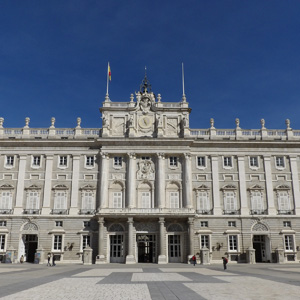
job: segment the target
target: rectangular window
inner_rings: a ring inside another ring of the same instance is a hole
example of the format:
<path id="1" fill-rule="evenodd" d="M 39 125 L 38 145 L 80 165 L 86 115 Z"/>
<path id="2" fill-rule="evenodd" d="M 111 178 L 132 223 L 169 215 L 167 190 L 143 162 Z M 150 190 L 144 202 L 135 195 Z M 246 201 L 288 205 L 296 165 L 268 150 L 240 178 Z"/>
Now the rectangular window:
<path id="1" fill-rule="evenodd" d="M 258 167 L 258 157 L 257 156 L 253 156 L 249 158 L 250 160 L 250 166 L 253 167 Z"/>
<path id="2" fill-rule="evenodd" d="M 208 201 L 208 197 L 207 192 L 203 191 L 199 192 L 198 193 L 198 210 L 202 211 L 206 211 L 210 210 L 210 207 Z"/>
<path id="3" fill-rule="evenodd" d="M 90 210 L 94 210 L 95 208 L 94 193 L 90 191 L 85 191 L 84 193 L 83 191 L 82 208 L 83 209 Z"/>
<path id="4" fill-rule="evenodd" d="M 201 249 L 205 248 L 209 249 L 209 235 L 201 235 Z"/>
<path id="5" fill-rule="evenodd" d="M 4 251 L 5 249 L 5 239 L 6 235 L 2 234 L 0 236 L 0 251 Z"/>
<path id="6" fill-rule="evenodd" d="M 150 160 L 150 157 L 148 156 L 142 156 L 141 159 L 144 160 Z"/>
<path id="7" fill-rule="evenodd" d="M 224 157 L 224 167 L 232 167 L 232 158 L 230 157 Z"/>
<path id="8" fill-rule="evenodd" d="M 280 156 L 276 157 L 276 167 L 284 168 L 284 158 L 285 157 Z"/>
<path id="9" fill-rule="evenodd" d="M 90 236 L 88 235 L 83 235 L 82 238 L 82 249 L 84 249 L 88 246 L 90 246 Z"/>
<path id="10" fill-rule="evenodd" d="M 238 246 L 237 242 L 238 240 L 237 235 L 229 235 L 228 240 L 229 238 L 229 250 L 232 251 L 236 251 L 238 250 Z"/>
<path id="11" fill-rule="evenodd" d="M 282 191 L 278 192 L 278 207 L 279 211 L 290 211 L 290 204 L 288 194 L 286 191 Z"/>
<path id="12" fill-rule="evenodd" d="M 62 235 L 55 235 L 54 238 L 53 250 L 59 251 L 62 250 Z"/>
<path id="13" fill-rule="evenodd" d="M 8 166 L 12 167 L 14 164 L 14 156 L 6 156 L 6 166 Z"/>
<path id="14" fill-rule="evenodd" d="M 63 210 L 63 209 L 67 209 L 66 192 L 64 191 L 60 191 L 56 192 L 56 195 L 54 201 L 54 209 Z"/>
<path id="15" fill-rule="evenodd" d="M 83 221 L 83 225 L 85 228 L 89 228 L 90 226 L 90 221 Z"/>
<path id="16" fill-rule="evenodd" d="M 203 157 L 199 157 L 198 155 L 197 159 L 197 163 L 198 167 L 206 167 L 206 163 L 204 155 Z"/>
<path id="17" fill-rule="evenodd" d="M 291 221 L 283 221 L 283 227 L 289 227 L 290 229 L 291 225 Z"/>
<path id="18" fill-rule="evenodd" d="M 29 210 L 35 210 L 39 209 L 39 193 L 36 191 L 29 191 L 27 197 L 27 202 L 26 209 Z"/>
<path id="19" fill-rule="evenodd" d="M 67 165 L 67 156 L 60 156 L 59 159 L 59 166 L 63 166 L 66 167 Z"/>
<path id="20" fill-rule="evenodd" d="M 4 209 L 2 210 L 8 209 L 12 209 L 12 195 L 11 191 L 2 191 L 1 194 L 0 205 L 0 209 Z"/>
<path id="21" fill-rule="evenodd" d="M 122 208 L 122 192 L 114 192 L 113 195 L 113 208 Z"/>
<path id="22" fill-rule="evenodd" d="M 236 221 L 228 221 L 228 226 L 231 227 L 236 227 Z"/>
<path id="23" fill-rule="evenodd" d="M 294 250 L 293 235 L 285 235 L 285 250 L 288 251 L 292 251 Z"/>
<path id="24" fill-rule="evenodd" d="M 230 191 L 226 191 L 228 192 L 225 192 L 224 206 L 225 210 L 229 212 L 236 211 L 237 208 L 235 195 L 234 192 Z"/>
<path id="25" fill-rule="evenodd" d="M 179 208 L 179 193 L 177 192 L 170 192 L 170 208 Z"/>
<path id="26" fill-rule="evenodd" d="M 93 167 L 94 165 L 94 156 L 86 156 L 86 166 L 89 167 Z"/>
<path id="27" fill-rule="evenodd" d="M 255 191 L 251 193 L 251 209 L 255 211 L 262 211 L 263 209 L 262 195 L 261 192 L 257 191 Z"/>
<path id="28" fill-rule="evenodd" d="M 170 157 L 169 160 L 169 165 L 172 167 L 177 167 L 178 165 L 178 158 L 176 157 Z"/>
<path id="29" fill-rule="evenodd" d="M 58 227 L 63 227 L 63 221 L 55 221 L 55 226 Z"/>
<path id="30" fill-rule="evenodd" d="M 7 221 L 0 221 L 0 227 L 6 227 L 7 225 Z"/>
<path id="31" fill-rule="evenodd" d="M 122 157 L 114 157 L 114 166 L 117 167 L 122 167 Z"/>
<path id="32" fill-rule="evenodd" d="M 142 192 L 141 195 L 141 207 L 144 208 L 151 208 L 151 196 L 150 192 Z"/>
<path id="33" fill-rule="evenodd" d="M 208 227 L 208 221 L 201 221 L 200 223 L 201 227 Z"/>
<path id="34" fill-rule="evenodd" d="M 32 161 L 32 166 L 35 167 L 39 167 L 41 163 L 41 157 L 39 156 L 33 156 Z"/>

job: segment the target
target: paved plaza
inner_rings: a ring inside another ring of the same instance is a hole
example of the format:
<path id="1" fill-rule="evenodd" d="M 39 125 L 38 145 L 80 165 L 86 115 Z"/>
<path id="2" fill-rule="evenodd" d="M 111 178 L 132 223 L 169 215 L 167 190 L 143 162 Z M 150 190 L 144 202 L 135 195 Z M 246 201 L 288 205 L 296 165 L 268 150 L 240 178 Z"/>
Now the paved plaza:
<path id="1" fill-rule="evenodd" d="M 48 267 L 44 265 L 25 264 L 0 264 L 0 298 L 6 300 L 21 299 L 25 300 L 44 299 L 99 299 L 104 300 L 109 299 L 148 300 L 152 299 L 159 300 L 165 299 L 169 300 L 178 299 L 187 300 L 212 299 L 216 300 L 221 299 L 300 299 L 300 265 L 259 264 L 253 265 L 239 264 L 229 265 L 228 270 L 224 271 L 221 265 L 203 266 L 199 265 L 173 264 L 164 265 L 150 264 L 122 265 L 121 264 L 84 266 L 80 265 L 58 265 L 54 267 Z"/>

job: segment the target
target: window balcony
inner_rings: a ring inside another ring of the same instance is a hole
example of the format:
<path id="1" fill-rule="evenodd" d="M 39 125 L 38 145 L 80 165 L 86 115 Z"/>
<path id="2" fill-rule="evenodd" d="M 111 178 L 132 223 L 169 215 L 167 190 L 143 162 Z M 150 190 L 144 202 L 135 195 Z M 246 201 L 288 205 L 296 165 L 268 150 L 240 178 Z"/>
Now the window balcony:
<path id="1" fill-rule="evenodd" d="M 293 215 L 294 213 L 294 211 L 292 210 L 278 210 L 278 215 Z"/>
<path id="2" fill-rule="evenodd" d="M 226 215 L 236 215 L 240 214 L 240 211 L 238 210 L 223 210 L 223 214 Z"/>
<path id="3" fill-rule="evenodd" d="M 82 215 L 92 215 L 96 213 L 96 210 L 94 209 L 80 209 L 79 214 Z"/>
<path id="4" fill-rule="evenodd" d="M 267 210 L 263 210 L 255 209 L 254 210 L 250 210 L 250 214 L 253 215 L 266 215 L 267 214 Z"/>
<path id="5" fill-rule="evenodd" d="M 52 209 L 51 214 L 56 215 L 68 215 L 69 213 L 68 209 Z"/>
<path id="6" fill-rule="evenodd" d="M 40 214 L 40 210 L 38 209 L 24 209 L 23 214 Z"/>
<path id="7" fill-rule="evenodd" d="M 196 210 L 197 215 L 198 214 L 205 215 L 212 215 L 213 213 L 213 211 L 211 210 Z"/>
<path id="8" fill-rule="evenodd" d="M 0 209 L 0 214 L 13 214 L 13 209 Z"/>

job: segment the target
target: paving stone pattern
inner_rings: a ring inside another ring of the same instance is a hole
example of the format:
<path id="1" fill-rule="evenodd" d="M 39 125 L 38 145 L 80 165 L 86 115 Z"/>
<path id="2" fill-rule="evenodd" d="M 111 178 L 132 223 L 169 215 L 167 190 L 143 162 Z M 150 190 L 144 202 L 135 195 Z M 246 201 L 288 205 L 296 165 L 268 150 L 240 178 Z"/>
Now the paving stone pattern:
<path id="1" fill-rule="evenodd" d="M 111 267 L 98 265 L 89 267 L 77 265 L 60 265 L 56 267 L 48 267 L 41 265 L 2 265 L 0 267 L 0 298 L 4 300 L 36 300 L 68 299 L 77 300 L 91 299 L 112 300 L 179 300 L 194 300 L 209 299 L 218 300 L 253 299 L 257 300 L 280 299 L 299 299 L 300 291 L 300 267 L 286 265 L 282 266 L 268 264 L 251 266 L 247 265 L 240 265 L 230 266 L 230 271 L 223 271 L 221 265 L 215 265 L 206 267 L 200 266 L 194 267 L 190 265 L 173 265 L 162 267 L 155 265 L 143 265 L 139 267 L 129 267 L 125 265 L 115 265 Z"/>

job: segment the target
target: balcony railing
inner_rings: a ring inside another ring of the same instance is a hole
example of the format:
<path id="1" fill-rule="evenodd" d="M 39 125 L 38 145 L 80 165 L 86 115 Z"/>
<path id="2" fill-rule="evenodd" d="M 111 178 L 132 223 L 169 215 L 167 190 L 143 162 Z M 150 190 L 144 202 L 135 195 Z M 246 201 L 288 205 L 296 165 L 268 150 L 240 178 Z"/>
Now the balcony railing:
<path id="1" fill-rule="evenodd" d="M 96 213 L 96 210 L 94 209 L 80 209 L 79 214 L 82 215 L 92 215 Z"/>
<path id="2" fill-rule="evenodd" d="M 13 214 L 13 209 L 0 209 L 0 214 Z"/>
<path id="3" fill-rule="evenodd" d="M 40 210 L 38 209 L 24 209 L 23 214 L 40 214 Z"/>
<path id="4" fill-rule="evenodd" d="M 211 210 L 196 210 L 197 215 L 198 214 L 205 215 L 212 215 L 213 213 L 213 211 Z"/>
<path id="5" fill-rule="evenodd" d="M 292 210 L 278 210 L 278 215 L 290 215 L 294 214 L 294 211 Z"/>
<path id="6" fill-rule="evenodd" d="M 53 214 L 60 215 L 68 215 L 69 211 L 68 209 L 52 209 L 51 213 Z"/>
<path id="7" fill-rule="evenodd" d="M 236 215 L 240 214 L 240 211 L 238 210 L 224 210 L 223 213 L 225 215 Z"/>
<path id="8" fill-rule="evenodd" d="M 260 210 L 256 209 L 254 210 L 250 210 L 250 214 L 253 215 L 266 215 L 267 214 L 267 210 Z"/>

